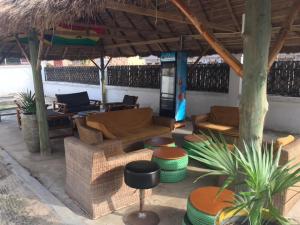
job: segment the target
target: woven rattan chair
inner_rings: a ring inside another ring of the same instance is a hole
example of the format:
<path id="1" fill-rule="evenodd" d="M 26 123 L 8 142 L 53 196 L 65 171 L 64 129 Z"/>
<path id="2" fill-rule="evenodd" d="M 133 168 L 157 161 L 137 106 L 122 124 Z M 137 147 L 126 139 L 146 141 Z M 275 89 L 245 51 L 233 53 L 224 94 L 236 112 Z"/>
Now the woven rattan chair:
<path id="1" fill-rule="evenodd" d="M 144 149 L 128 153 L 124 153 L 122 149 L 122 143 L 119 141 L 106 141 L 97 145 L 92 145 L 86 144 L 74 137 L 65 138 L 66 170 L 66 191 L 69 196 L 78 202 L 81 207 L 94 219 L 110 213 L 116 210 L 139 202 L 139 192 L 129 187 L 124 183 L 123 172 L 124 167 L 127 163 L 138 160 L 151 160 L 152 154 L 152 150 Z M 146 190 L 146 196 L 151 195 L 151 190 Z"/>

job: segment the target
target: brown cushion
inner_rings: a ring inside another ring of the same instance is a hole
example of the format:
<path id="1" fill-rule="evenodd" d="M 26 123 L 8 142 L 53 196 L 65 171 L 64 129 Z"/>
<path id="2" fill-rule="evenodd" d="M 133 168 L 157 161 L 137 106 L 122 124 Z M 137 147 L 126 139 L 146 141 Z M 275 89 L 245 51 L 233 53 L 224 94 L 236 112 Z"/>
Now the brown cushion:
<path id="1" fill-rule="evenodd" d="M 105 125 L 99 122 L 87 121 L 87 126 L 95 129 L 100 131 L 106 139 L 116 139 L 117 137 L 108 130 Z"/>
<path id="2" fill-rule="evenodd" d="M 119 111 L 114 111 L 110 112 L 100 113 L 91 114 L 87 116 L 87 122 L 99 122 L 103 124 L 110 132 L 116 136 L 121 132 L 130 132 L 130 131 L 150 126 L 153 124 L 152 120 L 153 112 L 151 108 L 142 108 L 140 109 L 131 109 Z"/>
<path id="3" fill-rule="evenodd" d="M 216 124 L 208 122 L 202 122 L 197 124 L 199 129 L 206 129 L 218 132 L 224 134 L 237 137 L 239 136 L 239 133 L 238 128 L 232 126 L 228 126 L 224 125 Z"/>
<path id="4" fill-rule="evenodd" d="M 295 137 L 291 135 L 289 135 L 285 137 L 281 137 L 276 140 L 276 147 L 279 148 L 280 146 L 283 147 L 289 144 L 295 140 Z"/>
<path id="5" fill-rule="evenodd" d="M 209 121 L 216 124 L 226 125 L 235 127 L 239 127 L 239 108 L 237 107 L 218 106 L 213 106 L 212 105 L 211 110 L 209 117 Z"/>
<path id="6" fill-rule="evenodd" d="M 122 142 L 128 144 L 126 143 L 131 143 L 148 139 L 149 138 L 155 136 L 159 136 L 170 132 L 169 128 L 161 126 L 154 125 L 149 127 L 133 130 L 135 131 L 132 131 L 126 136 L 121 137 Z"/>

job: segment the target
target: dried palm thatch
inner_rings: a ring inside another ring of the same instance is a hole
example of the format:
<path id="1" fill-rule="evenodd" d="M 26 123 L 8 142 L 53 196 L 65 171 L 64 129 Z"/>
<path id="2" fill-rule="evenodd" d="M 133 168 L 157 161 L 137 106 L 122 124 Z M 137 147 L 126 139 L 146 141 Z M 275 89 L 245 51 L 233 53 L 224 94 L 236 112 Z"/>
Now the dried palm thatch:
<path id="1" fill-rule="evenodd" d="M 48 0 L 0 0 L 0 59 L 5 56 L 20 57 L 22 53 L 16 44 L 14 36 L 17 34 L 26 33 L 30 27 L 34 27 L 40 30 L 44 29 L 46 34 L 58 34 L 56 27 L 60 24 L 81 24 L 87 29 L 83 32 L 67 32 L 61 34 L 80 36 L 85 32 L 85 36 L 89 35 L 91 29 L 96 26 L 105 29 L 105 34 L 98 37 L 104 45 L 105 54 L 111 56 L 156 55 L 163 51 L 185 50 L 191 55 L 201 55 L 202 51 L 208 48 L 207 43 L 168 0 Z M 241 31 L 245 0 L 183 0 L 191 10 L 209 29 L 222 44 L 232 53 L 242 53 L 243 45 Z M 42 59 L 59 59 L 63 58 L 74 59 L 94 58 L 100 56 L 99 46 L 59 45 L 48 43 L 45 47 L 42 54 Z M 273 43 L 294 1 L 278 0 L 272 0 L 272 22 L 273 28 L 272 39 Z M 283 48 L 283 52 L 300 52 L 300 17 L 298 14 Z M 28 50 L 25 42 L 23 43 L 26 52 Z M 215 53 L 210 48 L 208 54 Z"/>

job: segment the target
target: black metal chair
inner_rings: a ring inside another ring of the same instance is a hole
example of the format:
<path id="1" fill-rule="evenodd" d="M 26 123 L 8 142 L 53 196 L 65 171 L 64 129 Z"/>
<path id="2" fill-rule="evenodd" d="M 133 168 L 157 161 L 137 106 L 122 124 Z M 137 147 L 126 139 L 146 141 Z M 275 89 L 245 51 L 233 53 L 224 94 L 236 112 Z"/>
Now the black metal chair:
<path id="1" fill-rule="evenodd" d="M 106 112 L 111 111 L 123 110 L 126 109 L 139 108 L 139 104 L 137 104 L 138 96 L 136 96 L 124 95 L 123 100 L 122 102 L 113 102 L 104 104 L 104 108 Z"/>
<path id="2" fill-rule="evenodd" d="M 158 215 L 151 211 L 145 211 L 144 208 L 145 189 L 150 189 L 158 185 L 160 181 L 160 168 L 157 163 L 154 162 L 141 160 L 142 161 L 135 161 L 127 164 L 124 171 L 124 175 L 125 183 L 132 188 L 139 189 L 140 193 L 140 206 L 139 211 L 136 211 L 124 217 L 124 224 L 141 225 L 156 225 L 160 222 Z"/>

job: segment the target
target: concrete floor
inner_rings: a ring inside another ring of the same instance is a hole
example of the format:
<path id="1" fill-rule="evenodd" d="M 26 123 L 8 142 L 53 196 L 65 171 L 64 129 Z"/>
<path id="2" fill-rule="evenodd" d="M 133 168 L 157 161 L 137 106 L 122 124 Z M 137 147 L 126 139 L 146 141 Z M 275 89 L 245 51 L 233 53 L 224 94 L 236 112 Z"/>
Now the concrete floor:
<path id="1" fill-rule="evenodd" d="M 75 217 L 80 217 L 80 222 L 73 224 L 108 225 L 123 225 L 122 217 L 128 213 L 138 208 L 137 205 L 120 210 L 96 220 L 90 220 L 75 202 L 67 196 L 64 190 L 65 178 L 65 164 L 63 143 L 63 139 L 56 139 L 51 141 L 53 153 L 52 157 L 42 157 L 38 154 L 29 153 L 23 140 L 21 132 L 17 127 L 14 116 L 10 117 L 5 117 L 0 124 L 0 148 L 4 150 L 30 172 L 30 174 L 34 177 L 56 197 L 60 201 L 71 210 Z M 216 180 L 212 178 L 207 178 L 194 183 L 195 179 L 203 173 L 203 169 L 198 166 L 197 162 L 192 162 L 188 169 L 188 177 L 182 182 L 175 184 L 161 184 L 153 190 L 153 196 L 146 201 L 146 208 L 154 211 L 158 213 L 161 220 L 160 225 L 178 225 L 182 224 L 182 219 L 185 213 L 188 194 L 194 189 L 198 187 L 216 184 Z M 177 129 L 174 136 L 179 145 L 182 141 L 184 135 L 191 132 L 189 123 L 185 129 Z M 300 201 L 290 213 L 289 217 L 293 218 L 297 225 L 300 220 L 299 212 L 300 210 Z M 270 132 L 269 138 L 275 137 L 274 133 Z"/>

